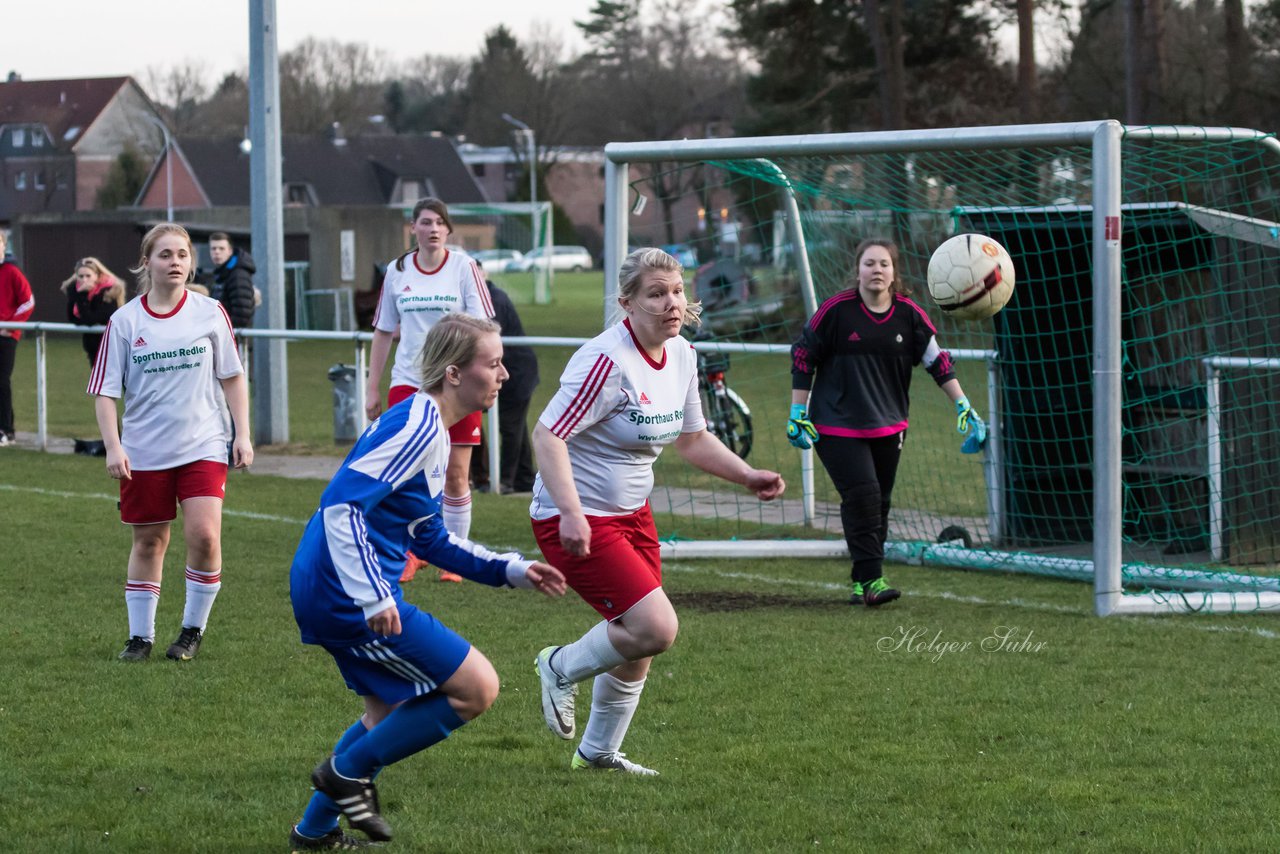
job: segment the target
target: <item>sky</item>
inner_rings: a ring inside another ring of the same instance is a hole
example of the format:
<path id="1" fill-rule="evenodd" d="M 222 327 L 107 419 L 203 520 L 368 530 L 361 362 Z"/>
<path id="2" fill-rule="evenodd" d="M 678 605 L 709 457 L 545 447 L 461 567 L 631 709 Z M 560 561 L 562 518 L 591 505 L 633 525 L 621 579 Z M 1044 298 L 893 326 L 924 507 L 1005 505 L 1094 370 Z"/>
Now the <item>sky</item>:
<path id="1" fill-rule="evenodd" d="M 226 73 L 248 67 L 248 0 L 214 0 L 163 4 L 150 0 L 6 0 L 0 13 L 0 76 L 16 70 L 25 80 L 132 75 L 143 81 L 148 68 L 170 68 L 192 58 L 207 70 L 207 81 L 211 86 Z M 485 34 L 502 23 L 520 40 L 529 39 L 536 29 L 559 37 L 569 49 L 581 50 L 583 44 L 573 21 L 586 19 L 596 0 L 301 0 L 276 0 L 278 48 L 283 53 L 307 37 L 365 43 L 384 49 L 392 60 L 406 60 L 429 54 L 471 58 L 480 52 Z"/>

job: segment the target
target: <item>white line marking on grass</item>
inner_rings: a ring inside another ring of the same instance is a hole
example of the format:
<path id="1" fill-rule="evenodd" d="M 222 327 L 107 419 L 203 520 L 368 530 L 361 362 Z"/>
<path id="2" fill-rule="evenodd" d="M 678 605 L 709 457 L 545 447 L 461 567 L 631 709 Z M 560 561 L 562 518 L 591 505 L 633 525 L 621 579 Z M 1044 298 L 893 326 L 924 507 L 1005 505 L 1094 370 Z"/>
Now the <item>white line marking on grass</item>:
<path id="1" fill-rule="evenodd" d="M 24 492 L 55 497 L 103 500 L 115 502 L 119 500 L 119 496 L 101 493 L 74 492 L 13 485 L 0 483 L 0 490 L 12 492 Z M 278 522 L 302 526 L 306 525 L 307 520 L 253 512 L 223 508 L 223 515 L 264 521 Z"/>
<path id="2" fill-rule="evenodd" d="M 1025 609 L 1092 617 L 1093 611 L 1074 607 L 1033 601 L 1017 598 L 996 601 L 970 595 L 963 595 L 947 591 L 935 592 L 912 591 L 904 593 L 906 597 L 932 598 L 974 605 L 1010 606 Z M 720 577 L 759 582 L 781 586 L 790 585 L 843 592 L 847 589 L 847 585 L 803 579 L 783 578 L 749 573 L 708 570 L 704 567 L 678 563 L 665 563 L 662 569 L 680 572 L 702 572 Z M 1167 617 L 1135 617 L 1123 618 L 1142 622 L 1215 633 L 1243 633 L 1270 640 L 1280 639 L 1280 632 L 1260 627 L 1228 626 L 1171 619 L 1174 615 Z"/>

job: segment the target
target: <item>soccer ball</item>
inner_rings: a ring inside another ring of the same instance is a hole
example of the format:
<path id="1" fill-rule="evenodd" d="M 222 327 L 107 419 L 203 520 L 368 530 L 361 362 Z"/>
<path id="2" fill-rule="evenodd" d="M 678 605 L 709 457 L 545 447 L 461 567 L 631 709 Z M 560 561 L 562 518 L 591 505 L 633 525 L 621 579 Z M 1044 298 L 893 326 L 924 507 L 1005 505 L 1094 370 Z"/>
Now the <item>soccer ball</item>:
<path id="1" fill-rule="evenodd" d="M 953 317 L 968 320 L 981 320 L 992 316 L 1004 307 L 1012 295 L 1015 278 L 1012 260 L 1004 247 L 989 237 L 978 234 L 960 234 L 949 239 L 939 246 L 930 259 L 927 272 L 928 289 L 939 308 Z"/>

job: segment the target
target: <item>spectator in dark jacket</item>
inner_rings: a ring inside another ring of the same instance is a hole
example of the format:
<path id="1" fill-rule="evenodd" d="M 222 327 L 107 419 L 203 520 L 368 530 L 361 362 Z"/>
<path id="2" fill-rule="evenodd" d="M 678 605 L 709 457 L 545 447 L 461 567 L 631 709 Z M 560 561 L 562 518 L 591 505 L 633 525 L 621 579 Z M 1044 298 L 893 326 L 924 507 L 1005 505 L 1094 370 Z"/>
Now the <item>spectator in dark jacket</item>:
<path id="1" fill-rule="evenodd" d="M 500 474 L 498 480 L 503 492 L 527 492 L 532 490 L 535 473 L 527 423 L 527 416 L 532 396 L 539 382 L 538 363 L 533 347 L 505 344 L 503 362 L 510 376 L 499 392 Z M 490 280 L 488 286 L 495 314 L 493 319 L 500 325 L 503 338 L 525 336 L 523 326 L 510 297 Z M 487 476 L 487 452 L 480 451 L 472 455 L 472 476 L 481 483 Z"/>
<path id="2" fill-rule="evenodd" d="M 113 314 L 125 301 L 125 289 L 122 281 L 110 271 L 95 257 L 86 257 L 76 263 L 74 274 L 62 283 L 61 289 L 67 297 L 67 322 L 85 326 L 104 326 Z M 82 343 L 91 366 L 95 364 L 103 333 L 87 333 L 82 336 Z"/>
<path id="3" fill-rule="evenodd" d="M 212 261 L 216 265 L 211 278 L 203 283 L 209 288 L 210 296 L 222 303 L 229 316 L 234 328 L 251 327 L 257 300 L 253 281 L 256 265 L 250 254 L 245 250 L 233 247 L 227 234 L 222 232 L 215 232 L 210 236 L 208 245 Z"/>

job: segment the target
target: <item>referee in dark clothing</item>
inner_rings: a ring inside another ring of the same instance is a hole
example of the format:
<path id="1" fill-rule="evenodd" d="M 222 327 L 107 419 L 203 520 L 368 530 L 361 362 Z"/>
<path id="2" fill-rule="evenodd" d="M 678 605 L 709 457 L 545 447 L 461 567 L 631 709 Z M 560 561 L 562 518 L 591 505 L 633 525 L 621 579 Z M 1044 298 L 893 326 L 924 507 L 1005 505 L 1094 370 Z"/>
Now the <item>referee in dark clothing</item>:
<path id="1" fill-rule="evenodd" d="M 504 344 L 503 363 L 510 376 L 502 386 L 498 397 L 500 448 L 500 471 L 497 479 L 503 493 L 532 491 L 535 474 L 527 421 L 527 416 L 534 390 L 540 381 L 536 356 L 532 347 Z M 495 313 L 494 320 L 500 325 L 503 338 L 525 336 L 523 326 L 509 295 L 491 281 L 486 281 Z M 492 478 L 487 471 L 488 453 L 480 448 L 472 457 L 472 480 L 482 484 L 487 477 Z"/>

